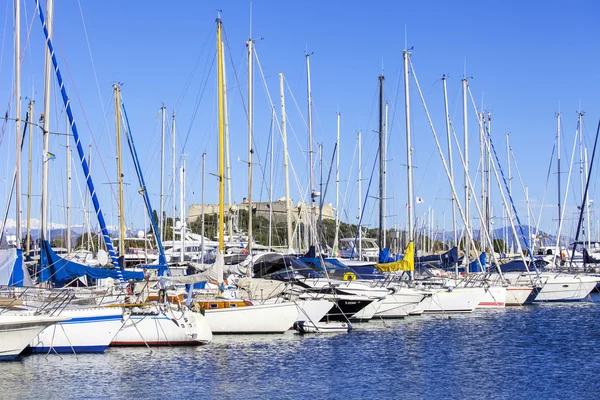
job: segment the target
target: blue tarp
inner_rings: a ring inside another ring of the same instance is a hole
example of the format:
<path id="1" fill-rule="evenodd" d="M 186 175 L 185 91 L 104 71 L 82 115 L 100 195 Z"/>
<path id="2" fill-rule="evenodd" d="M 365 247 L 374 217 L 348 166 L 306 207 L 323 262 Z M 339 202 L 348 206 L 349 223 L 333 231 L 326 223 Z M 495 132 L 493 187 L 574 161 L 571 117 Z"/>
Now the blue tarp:
<path id="1" fill-rule="evenodd" d="M 85 276 L 95 279 L 111 278 L 118 279 L 117 271 L 109 269 L 86 266 L 72 261 L 67 260 L 57 255 L 52 249 L 47 241 L 43 241 L 41 252 L 41 263 L 40 282 L 51 280 L 58 286 L 62 286 L 74 279 Z M 140 281 L 144 279 L 144 272 L 139 272 L 122 270 L 123 279 L 127 280 L 131 279 Z"/>
<path id="2" fill-rule="evenodd" d="M 379 257 L 379 262 L 380 264 L 384 263 L 388 263 L 396 261 L 402 259 L 402 255 L 397 254 L 394 258 L 388 248 L 384 248 L 383 250 L 380 250 Z"/>
<path id="3" fill-rule="evenodd" d="M 486 263 L 486 253 L 482 252 L 480 256 L 479 261 L 477 260 L 472 261 L 469 265 L 469 272 L 483 272 L 483 268 L 485 267 Z"/>
<path id="4" fill-rule="evenodd" d="M 23 252 L 21 249 L 11 248 L 9 249 L 4 249 L 0 250 L 0 285 L 6 285 L 19 287 L 32 285 L 31 279 L 23 261 Z"/>

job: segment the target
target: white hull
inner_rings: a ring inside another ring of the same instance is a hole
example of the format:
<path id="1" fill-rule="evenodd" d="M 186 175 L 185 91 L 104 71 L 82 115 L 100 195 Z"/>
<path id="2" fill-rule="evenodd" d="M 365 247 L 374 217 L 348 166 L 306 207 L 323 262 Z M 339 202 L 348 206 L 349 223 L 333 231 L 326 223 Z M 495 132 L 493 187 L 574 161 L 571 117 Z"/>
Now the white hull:
<path id="1" fill-rule="evenodd" d="M 432 291 L 430 295 L 426 296 L 423 300 L 410 315 L 421 312 L 428 313 L 451 313 L 460 312 L 469 313 L 473 311 L 484 297 L 486 291 L 482 288 L 456 288 L 452 290 L 446 290 Z"/>
<path id="2" fill-rule="evenodd" d="M 350 317 L 350 320 L 355 321 L 362 322 L 366 322 L 373 318 L 380 309 L 383 303 L 383 299 L 376 299 L 366 306 Z"/>
<path id="3" fill-rule="evenodd" d="M 103 352 L 109 345 L 123 324 L 122 309 L 114 306 L 114 308 L 98 308 L 67 310 L 61 311 L 61 316 L 72 318 L 68 321 L 58 323 L 43 330 L 31 343 L 33 353 L 42 353 L 53 352 L 62 353 Z"/>
<path id="4" fill-rule="evenodd" d="M 28 315 L 1 314 L 0 317 L 0 360 L 14 360 L 26 348 L 34 337 L 47 327 L 56 323 L 67 320 L 67 317 L 47 317 Z"/>
<path id="5" fill-rule="evenodd" d="M 526 302 L 534 288 L 529 286 L 508 286 L 506 296 L 506 306 L 521 306 Z"/>
<path id="6" fill-rule="evenodd" d="M 332 301 L 326 300 L 295 300 L 298 310 L 298 315 L 295 321 L 309 321 L 318 322 L 333 308 L 334 304 Z"/>
<path id="7" fill-rule="evenodd" d="M 396 292 L 391 293 L 384 298 L 378 310 L 375 314 L 374 318 L 403 318 L 409 315 L 418 305 L 424 298 L 424 295 L 422 291 L 418 291 L 411 288 L 398 288 Z"/>
<path id="8" fill-rule="evenodd" d="M 212 341 L 212 334 L 206 318 L 202 314 L 186 310 L 182 311 L 176 310 L 168 310 L 154 313 L 149 311 L 145 312 L 133 313 L 126 315 L 124 324 L 111 343 L 111 345 L 120 346 L 169 345 L 203 345 Z M 152 310 L 157 310 L 154 306 Z"/>
<path id="9" fill-rule="evenodd" d="M 541 278 L 546 281 L 535 300 L 536 302 L 553 301 L 579 301 L 586 298 L 596 286 L 599 278 L 583 275 L 577 275 L 559 274 L 543 273 Z"/>
<path id="10" fill-rule="evenodd" d="M 294 302 L 285 302 L 283 303 L 275 303 L 232 308 L 214 309 L 209 309 L 205 311 L 206 319 L 211 329 L 214 334 L 271 333 L 283 333 L 291 328 L 299 316 L 299 310 Z"/>
<path id="11" fill-rule="evenodd" d="M 485 288 L 485 293 L 483 297 L 478 304 L 477 308 L 481 308 L 485 309 L 490 308 L 496 309 L 501 308 L 505 308 L 507 295 L 507 291 L 506 287 L 498 286 L 492 286 Z"/>

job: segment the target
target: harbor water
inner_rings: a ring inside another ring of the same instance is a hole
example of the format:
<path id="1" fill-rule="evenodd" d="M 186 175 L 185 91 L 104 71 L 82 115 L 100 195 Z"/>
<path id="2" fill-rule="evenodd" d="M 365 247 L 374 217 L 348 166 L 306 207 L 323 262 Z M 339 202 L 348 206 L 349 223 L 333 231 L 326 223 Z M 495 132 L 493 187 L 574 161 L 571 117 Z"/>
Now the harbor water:
<path id="1" fill-rule="evenodd" d="M 476 310 L 473 314 L 427 315 L 394 321 L 375 321 L 356 325 L 351 333 L 301 336 L 296 334 L 217 336 L 211 344 L 202 347 L 144 348 L 111 348 L 99 355 L 36 355 L 1 365 L 0 398 L 31 399 L 167 399 L 431 399 L 435 398 L 512 399 L 596 399 L 600 390 L 600 354 L 600 296 L 595 293 L 589 301 L 579 303 L 543 304 L 497 310 Z"/>

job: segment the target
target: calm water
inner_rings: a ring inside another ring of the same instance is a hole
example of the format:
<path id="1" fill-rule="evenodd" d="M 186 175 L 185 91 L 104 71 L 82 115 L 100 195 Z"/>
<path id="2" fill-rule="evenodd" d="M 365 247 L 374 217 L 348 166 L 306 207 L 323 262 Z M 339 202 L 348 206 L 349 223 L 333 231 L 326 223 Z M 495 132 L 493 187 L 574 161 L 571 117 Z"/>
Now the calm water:
<path id="1" fill-rule="evenodd" d="M 356 330 L 348 334 L 301 336 L 297 335 L 219 336 L 208 346 L 197 348 L 158 348 L 151 352 L 144 348 L 110 349 L 103 355 L 57 356 L 30 356 L 18 362 L 0 364 L 0 397 L 26 399 L 54 398 L 195 399 L 400 399 L 404 398 L 573 399 L 596 399 L 600 394 L 600 297 L 595 294 L 590 303 L 546 304 L 502 310 L 477 311 L 469 315 L 413 317 L 405 320 L 356 324 Z"/>

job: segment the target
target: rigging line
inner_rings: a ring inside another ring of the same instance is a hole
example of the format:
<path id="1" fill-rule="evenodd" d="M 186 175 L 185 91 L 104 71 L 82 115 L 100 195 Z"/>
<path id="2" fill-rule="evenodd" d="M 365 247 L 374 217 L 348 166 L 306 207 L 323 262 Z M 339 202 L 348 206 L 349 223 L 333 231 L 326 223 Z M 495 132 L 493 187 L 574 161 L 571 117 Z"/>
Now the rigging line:
<path id="1" fill-rule="evenodd" d="M 179 110 L 181 106 L 189 88 L 190 88 L 192 80 L 196 73 L 198 67 L 208 46 L 209 43 L 212 43 L 215 38 L 214 33 L 212 34 L 205 35 L 206 37 L 202 50 L 198 56 L 195 62 L 191 72 L 188 76 L 183 86 L 183 90 L 175 104 L 175 109 Z M 212 26 L 210 32 L 212 33 L 213 31 Z"/>
<path id="2" fill-rule="evenodd" d="M 199 109 L 200 104 L 204 95 L 205 90 L 209 80 L 208 78 L 214 66 L 216 57 L 216 53 L 215 53 L 212 60 L 208 71 L 206 75 L 206 79 L 201 89 L 197 95 L 196 100 L 187 133 L 185 139 L 183 143 L 179 157 L 178 162 L 181 162 L 191 131 Z M 205 72 L 206 70 L 206 64 L 205 66 Z"/>
<path id="3" fill-rule="evenodd" d="M 536 223 L 535 232 L 538 233 L 541 220 L 541 215 L 544 207 L 545 201 L 545 197 L 547 192 L 548 184 L 551 172 L 552 165 L 556 148 L 556 138 L 553 145 L 553 146 L 547 173 L 546 181 L 540 209 Z"/>
<path id="4" fill-rule="evenodd" d="M 238 73 L 237 75 L 237 70 L 233 61 L 233 58 L 225 29 L 222 29 L 224 41 L 226 45 L 231 63 L 236 83 L 237 83 L 238 92 L 240 95 L 241 100 L 242 104 L 242 108 L 244 111 L 246 118 L 247 121 L 248 119 L 248 112 L 244 99 L 244 97 L 241 91 L 241 86 L 239 80 Z"/>
<path id="5" fill-rule="evenodd" d="M 101 92 L 96 70 L 95 63 L 92 52 L 88 34 L 83 12 L 80 0 L 77 0 L 83 27 L 84 33 L 89 54 L 95 81 L 102 109 L 105 109 L 103 98 Z M 105 114 L 104 117 L 104 122 L 108 127 L 108 122 Z"/>
<path id="6" fill-rule="evenodd" d="M 13 84 L 7 108 L 5 115 L 5 119 L 3 123 L 2 128 L 0 131 L 0 147 L 7 127 L 7 121 L 9 117 L 9 114 L 12 108 L 12 102 L 14 98 L 15 94 L 15 88 Z M 33 24 L 35 17 L 35 9 L 32 15 L 32 17 L 30 21 L 26 39 L 22 54 L 19 62 L 21 66 L 22 66 L 25 55 L 29 46 L 31 33 Z M 2 55 L 4 51 L 4 44 L 5 38 L 3 36 L 2 50 L 2 54 L 0 54 L 0 70 L 1 72 L 2 59 Z M 6 22 L 5 24 L 5 29 L 6 31 Z M 7 2 L 7 8 L 9 3 Z"/>
<path id="7" fill-rule="evenodd" d="M 2 71 L 2 67 L 3 63 L 2 64 L 3 58 L 4 50 L 6 38 L 6 29 L 8 24 L 7 22 L 9 13 L 8 12 L 8 8 L 10 3 L 12 2 L 7 1 L 6 4 L 5 17 L 3 33 L 2 38 L 2 45 L 0 49 L 0 72 Z M 14 7 L 14 2 L 13 4 L 13 9 Z"/>
<path id="8" fill-rule="evenodd" d="M 102 157 L 102 155 L 99 150 L 100 148 L 97 143 L 86 113 L 73 78 L 70 70 L 69 65 L 59 44 L 56 45 L 60 53 L 68 74 L 70 81 L 79 105 L 83 116 L 89 131 L 93 143 L 96 149 L 96 153 L 104 171 L 106 177 L 110 182 L 110 178 Z M 112 185 L 110 185 L 112 194 L 115 199 L 117 199 L 116 194 Z"/>
<path id="9" fill-rule="evenodd" d="M 361 211 L 361 213 L 358 224 L 355 236 L 353 249 L 352 247 L 350 258 L 352 258 L 354 254 L 354 250 L 357 246 L 357 243 L 360 229 L 362 229 L 362 221 L 365 210 L 366 204 L 369 197 L 370 188 L 371 186 L 372 180 L 377 162 L 377 158 L 379 154 L 379 148 L 377 150 L 370 177 L 369 182 Z"/>
<path id="10" fill-rule="evenodd" d="M 513 151 L 510 151 L 517 173 L 522 189 L 524 193 L 526 192 L 524 182 L 520 173 L 516 158 Z M 533 212 L 528 200 L 526 201 L 528 212 L 533 215 Z M 545 195 L 545 190 L 544 193 Z"/>
<path id="11" fill-rule="evenodd" d="M 581 228 L 584 210 L 585 205 L 588 193 L 590 179 L 590 175 L 588 175 L 584 193 L 580 209 L 579 218 L 574 243 L 578 241 Z M 600 131 L 600 119 L 598 125 L 598 126 L 595 138 L 594 145 L 591 158 L 589 171 L 591 173 L 595 158 L 597 144 Z M 576 245 L 574 244 L 573 247 L 570 264 L 572 265 L 575 254 Z"/>

